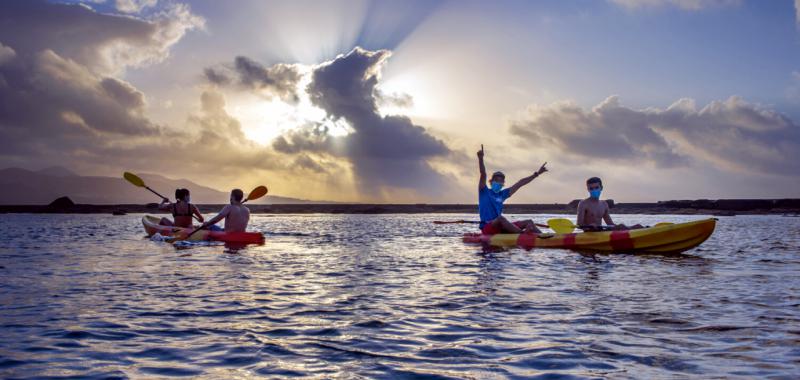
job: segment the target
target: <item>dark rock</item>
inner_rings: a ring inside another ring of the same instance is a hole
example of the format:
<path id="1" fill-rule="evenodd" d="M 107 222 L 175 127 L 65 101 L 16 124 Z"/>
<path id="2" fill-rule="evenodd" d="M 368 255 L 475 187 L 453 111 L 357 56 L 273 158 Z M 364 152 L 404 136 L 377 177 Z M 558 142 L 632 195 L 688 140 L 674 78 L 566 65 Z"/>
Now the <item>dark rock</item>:
<path id="1" fill-rule="evenodd" d="M 123 215 L 127 215 L 127 212 L 125 210 L 121 210 L 120 209 L 112 211 L 112 215 L 119 216 Z"/>
<path id="2" fill-rule="evenodd" d="M 75 204 L 69 197 L 65 196 L 58 198 L 49 204 L 48 207 L 54 209 L 67 209 L 71 208 L 75 206 Z"/>

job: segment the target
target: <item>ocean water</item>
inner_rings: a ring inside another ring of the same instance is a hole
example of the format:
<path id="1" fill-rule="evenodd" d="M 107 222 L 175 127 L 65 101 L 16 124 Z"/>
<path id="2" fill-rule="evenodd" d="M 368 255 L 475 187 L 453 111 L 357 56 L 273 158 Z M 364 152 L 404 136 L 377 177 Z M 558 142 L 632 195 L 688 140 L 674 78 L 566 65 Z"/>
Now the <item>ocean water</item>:
<path id="1" fill-rule="evenodd" d="M 580 254 L 565 250 L 508 250 L 488 253 L 461 242 L 461 234 L 475 228 L 469 225 L 432 225 L 433 220 L 470 219 L 472 215 L 301 215 L 253 216 L 252 229 L 267 232 L 267 244 L 232 252 L 219 245 L 181 249 L 145 238 L 138 215 L 11 215 L 0 215 L 0 378 L 52 377 L 105 378 L 191 377 L 196 378 L 306 377 L 327 378 L 646 378 L 800 378 L 800 218 L 773 216 L 720 217 L 715 234 L 701 246 L 682 255 Z M 624 223 L 695 220 L 703 217 L 623 215 L 614 218 Z M 544 222 L 548 215 L 519 215 Z"/>

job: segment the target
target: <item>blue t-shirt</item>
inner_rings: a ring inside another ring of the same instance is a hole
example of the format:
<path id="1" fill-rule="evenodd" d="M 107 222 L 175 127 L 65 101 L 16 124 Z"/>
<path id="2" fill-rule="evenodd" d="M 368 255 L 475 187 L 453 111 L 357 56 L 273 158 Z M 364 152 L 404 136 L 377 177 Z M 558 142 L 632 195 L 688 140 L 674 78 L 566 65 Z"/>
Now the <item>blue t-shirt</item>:
<path id="1" fill-rule="evenodd" d="M 479 191 L 479 204 L 480 224 L 480 228 L 484 227 L 486 223 L 495 219 L 501 215 L 503 210 L 503 202 L 510 197 L 510 193 L 509 189 L 504 189 L 497 193 L 496 193 L 486 186 L 483 186 Z"/>

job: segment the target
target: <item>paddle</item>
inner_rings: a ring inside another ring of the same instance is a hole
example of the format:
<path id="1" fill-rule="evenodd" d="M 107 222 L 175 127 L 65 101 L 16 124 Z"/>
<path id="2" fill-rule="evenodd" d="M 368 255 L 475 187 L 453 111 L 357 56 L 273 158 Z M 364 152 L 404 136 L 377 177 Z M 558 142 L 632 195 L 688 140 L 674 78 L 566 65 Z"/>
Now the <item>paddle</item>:
<path id="1" fill-rule="evenodd" d="M 142 179 L 136 175 L 132 173 L 128 172 L 124 172 L 123 177 L 129 182 L 134 185 L 138 187 L 142 187 L 150 191 L 162 199 L 166 199 L 166 198 L 146 185 Z M 193 212 L 192 215 L 196 220 L 201 221 Z"/>
<path id="2" fill-rule="evenodd" d="M 244 204 L 248 201 L 257 199 L 262 197 L 268 193 L 266 186 L 261 185 L 252 190 L 248 195 L 246 199 L 245 199 L 240 203 Z M 170 241 L 172 242 L 179 240 L 187 240 L 193 235 L 197 232 L 201 230 L 203 226 L 197 228 L 190 233 L 185 237 L 181 239 L 175 238 Z"/>
<path id="3" fill-rule="evenodd" d="M 452 221 L 433 221 L 434 224 L 478 224 L 481 222 L 479 221 L 458 220 L 454 220 Z M 549 226 L 545 224 L 535 223 L 535 226 L 548 228 Z"/>
<path id="4" fill-rule="evenodd" d="M 561 234 L 572 233 L 576 226 L 569 220 L 562 218 L 556 219 L 549 219 L 547 222 L 548 226 L 552 229 L 557 233 Z"/>
<path id="5" fill-rule="evenodd" d="M 556 219 L 551 219 L 547 222 L 549 227 L 558 233 L 563 234 L 568 233 L 572 233 L 575 228 L 583 228 L 576 225 L 571 221 L 567 219 L 563 218 L 558 218 Z M 675 223 L 667 222 L 661 222 L 654 225 L 653 227 L 659 227 L 671 225 Z M 611 230 L 611 228 L 607 226 L 603 226 L 600 230 Z"/>

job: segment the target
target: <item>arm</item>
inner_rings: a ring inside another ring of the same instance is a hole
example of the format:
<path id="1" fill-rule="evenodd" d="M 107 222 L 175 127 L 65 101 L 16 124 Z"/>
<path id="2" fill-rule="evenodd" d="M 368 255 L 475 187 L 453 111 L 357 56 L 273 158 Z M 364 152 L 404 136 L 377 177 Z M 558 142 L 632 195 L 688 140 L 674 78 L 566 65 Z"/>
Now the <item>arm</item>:
<path id="1" fill-rule="evenodd" d="M 609 209 L 607 202 L 604 201 L 605 211 L 604 216 L 603 214 L 603 219 L 608 226 L 613 226 L 615 225 L 613 221 L 610 216 Z"/>
<path id="2" fill-rule="evenodd" d="M 230 205 L 226 205 L 220 213 L 201 225 L 198 229 L 203 229 L 215 224 L 225 218 L 229 214 L 230 210 Z"/>
<path id="3" fill-rule="evenodd" d="M 549 171 L 546 167 L 547 161 L 537 171 L 530 176 L 523 178 L 516 183 L 511 187 L 509 189 L 509 197 L 513 195 L 520 188 L 525 185 L 526 185 L 543 173 Z"/>
<path id="4" fill-rule="evenodd" d="M 576 223 L 578 226 L 582 226 L 586 224 L 585 221 L 585 215 L 586 207 L 584 202 L 583 200 L 579 202 L 577 210 L 577 218 Z"/>
<path id="5" fill-rule="evenodd" d="M 164 211 L 165 211 L 169 210 L 172 205 L 168 198 L 162 198 L 162 202 L 158 205 L 158 209 Z"/>
<path id="6" fill-rule="evenodd" d="M 200 212 L 199 211 L 198 207 L 194 205 L 192 205 L 194 215 L 196 215 L 198 220 L 202 223 L 203 221 L 204 223 L 204 218 Z"/>
<path id="7" fill-rule="evenodd" d="M 484 154 L 483 145 L 481 145 L 481 150 L 477 152 L 478 159 L 480 176 L 478 188 L 480 192 L 486 185 L 487 178 L 484 162 Z"/>

